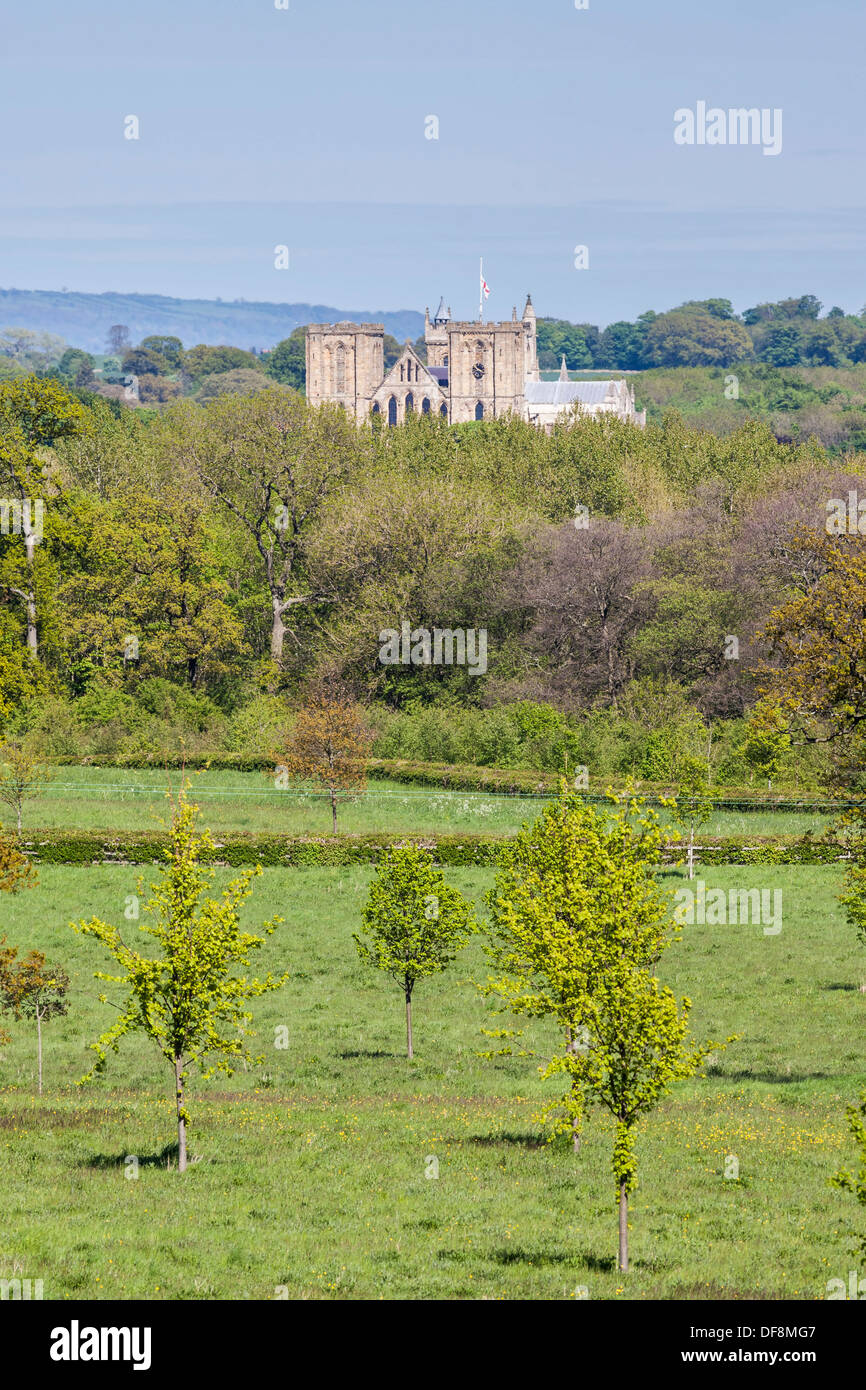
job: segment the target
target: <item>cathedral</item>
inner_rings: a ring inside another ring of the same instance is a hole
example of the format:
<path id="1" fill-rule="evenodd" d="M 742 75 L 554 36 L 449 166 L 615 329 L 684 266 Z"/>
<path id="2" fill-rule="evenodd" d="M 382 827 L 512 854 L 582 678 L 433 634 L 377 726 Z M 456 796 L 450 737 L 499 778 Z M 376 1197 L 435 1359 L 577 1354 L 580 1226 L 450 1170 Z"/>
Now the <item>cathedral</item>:
<path id="1" fill-rule="evenodd" d="M 612 413 L 643 427 L 646 413 L 635 411 L 634 393 L 624 380 L 570 382 L 563 357 L 559 380 L 542 381 L 539 373 L 536 342 L 536 314 L 529 296 L 520 320 L 515 307 L 510 322 L 453 321 L 443 299 L 433 319 L 425 312 L 426 365 L 408 341 L 396 363 L 386 373 L 384 365 L 384 325 L 347 323 L 309 325 L 306 334 L 306 392 L 310 403 L 338 402 L 359 421 L 376 414 L 392 426 L 403 422 L 409 413 L 437 414 L 451 423 L 499 418 L 512 413 L 548 430 L 577 406 L 588 414 Z"/>

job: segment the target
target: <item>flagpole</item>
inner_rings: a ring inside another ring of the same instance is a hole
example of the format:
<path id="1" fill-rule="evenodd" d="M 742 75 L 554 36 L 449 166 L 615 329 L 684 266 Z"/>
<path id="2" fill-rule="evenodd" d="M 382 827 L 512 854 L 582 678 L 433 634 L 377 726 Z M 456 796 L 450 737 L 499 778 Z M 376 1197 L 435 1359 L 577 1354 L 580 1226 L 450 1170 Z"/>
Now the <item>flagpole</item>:
<path id="1" fill-rule="evenodd" d="M 483 256 L 480 260 L 479 297 L 479 323 L 483 323 L 483 288 L 484 284 L 483 275 Z"/>

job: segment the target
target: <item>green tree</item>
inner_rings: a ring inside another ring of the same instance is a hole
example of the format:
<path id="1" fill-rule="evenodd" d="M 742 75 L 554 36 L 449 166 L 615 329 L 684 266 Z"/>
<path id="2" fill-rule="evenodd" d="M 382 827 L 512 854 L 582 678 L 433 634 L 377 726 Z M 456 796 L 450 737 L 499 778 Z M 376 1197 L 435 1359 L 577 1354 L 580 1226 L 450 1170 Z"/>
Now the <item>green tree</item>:
<path id="1" fill-rule="evenodd" d="M 259 369 L 259 361 L 255 355 L 242 349 L 223 345 L 214 346 L 203 344 L 199 344 L 186 351 L 182 359 L 182 370 L 196 385 L 207 375 L 224 372 L 239 368 Z"/>
<path id="2" fill-rule="evenodd" d="M 617 1125 L 612 1162 L 619 1207 L 619 1268 L 628 1270 L 628 1200 L 637 1180 L 633 1128 L 677 1079 L 692 1075 L 711 1046 L 692 1048 L 687 1045 L 688 1000 L 678 1001 L 654 977 L 655 964 L 677 934 L 669 921 L 669 903 L 656 878 L 664 837 L 657 818 L 641 799 L 627 793 L 610 820 L 563 789 L 559 799 L 506 850 L 489 901 L 492 916 L 491 953 L 497 969 L 484 987 L 517 1015 L 554 1018 L 565 1044 L 552 1055 L 541 1076 L 566 1075 L 569 1084 L 566 1096 L 545 1108 L 544 1115 L 556 1117 L 554 1129 L 577 1127 L 587 1103 L 599 1103 L 611 1112 Z M 494 1037 L 509 1037 L 508 1030 L 491 1030 Z"/>
<path id="3" fill-rule="evenodd" d="M 620 940 L 596 937 L 588 943 L 601 959 L 590 996 L 577 995 L 583 1015 L 582 1046 L 553 1056 L 542 1076 L 564 1073 L 593 1102 L 608 1110 L 615 1123 L 612 1165 L 619 1210 L 618 1268 L 625 1273 L 629 1269 L 628 1201 L 638 1182 L 634 1130 L 640 1119 L 653 1110 L 675 1082 L 696 1074 L 705 1058 L 718 1044 L 691 1045 L 687 1021 L 692 1002 L 685 997 L 678 1002 L 671 990 L 662 986 L 651 970 L 634 962 L 631 949 L 632 940 L 640 940 L 642 953 L 646 948 L 645 930 L 653 907 L 648 899 L 637 917 L 624 917 Z M 671 944 L 672 937 L 663 921 L 654 922 L 656 955 Z"/>
<path id="4" fill-rule="evenodd" d="M 205 487 L 233 519 L 250 548 L 257 573 L 266 586 L 270 607 L 270 644 L 272 661 L 281 664 L 290 613 L 320 604 L 322 597 L 310 585 L 308 559 L 310 538 L 332 493 L 340 489 L 364 456 L 361 434 L 340 406 L 312 408 L 298 395 L 277 388 L 247 397 L 223 395 L 208 405 L 204 428 L 187 449 L 195 461 Z"/>
<path id="5" fill-rule="evenodd" d="M 305 390 L 306 372 L 306 328 L 302 326 L 295 329 L 289 337 L 280 341 L 269 353 L 263 354 L 262 362 L 268 375 L 280 383 L 301 392 Z"/>
<path id="6" fill-rule="evenodd" d="M 56 381 L 27 376 L 0 385 L 0 489 L 5 495 L 7 509 L 13 511 L 18 534 L 10 538 L 11 544 L 0 565 L 0 588 L 21 601 L 24 607 L 27 649 L 35 661 L 38 653 L 38 579 L 47 562 L 38 560 L 37 553 L 43 538 L 45 500 L 58 492 L 43 450 L 58 440 L 79 434 L 87 428 L 87 414 L 83 407 Z"/>
<path id="7" fill-rule="evenodd" d="M 126 999 L 115 1022 L 91 1046 L 98 1059 L 83 1082 L 104 1070 L 109 1050 L 116 1051 L 123 1036 L 139 1030 L 152 1040 L 174 1071 L 179 1171 L 187 1170 L 187 1112 L 184 1093 L 190 1067 L 196 1067 L 204 1078 L 219 1072 L 231 1075 L 238 1061 L 261 1062 L 250 1054 L 245 1042 L 253 1015 L 245 1006 L 252 1000 L 285 984 L 289 972 L 260 979 L 248 976 L 251 954 L 262 947 L 283 919 L 274 918 L 262 925 L 263 937 L 240 930 L 240 909 L 261 866 L 245 871 L 227 885 L 219 899 L 207 894 L 215 870 L 202 864 L 202 856 L 216 849 L 209 831 L 196 832 L 198 808 L 187 801 L 183 790 L 174 804 L 166 862 L 144 907 L 139 932 L 156 944 L 157 954 L 148 955 L 125 942 L 119 929 L 96 918 L 71 925 L 78 933 L 93 936 L 107 948 L 123 972 L 112 976 L 98 971 L 96 978 L 126 988 Z"/>
<path id="8" fill-rule="evenodd" d="M 748 719 L 744 736 L 741 743 L 741 751 L 747 762 L 768 778 L 768 788 L 772 789 L 772 780 L 781 772 L 792 743 L 789 721 L 781 708 L 769 700 L 760 700 L 753 708 Z"/>
<path id="9" fill-rule="evenodd" d="M 140 376 L 148 375 L 159 376 L 167 370 L 167 364 L 163 358 L 155 352 L 140 347 L 129 350 L 123 357 L 122 368 L 125 373 Z"/>
<path id="10" fill-rule="evenodd" d="M 35 1020 L 37 1029 L 38 1095 L 43 1094 L 43 1051 L 42 1026 L 53 1018 L 65 1015 L 68 1010 L 69 977 L 61 968 L 48 965 L 44 953 L 35 949 L 19 960 L 15 951 L 0 950 L 0 1004 L 18 1019 L 25 1018 Z"/>
<path id="11" fill-rule="evenodd" d="M 753 344 L 748 329 L 736 320 L 719 317 L 700 306 L 685 305 L 680 308 L 658 316 L 650 326 L 645 343 L 645 361 L 648 366 L 725 366 L 751 359 L 753 352 Z"/>
<path id="12" fill-rule="evenodd" d="M 183 353 L 183 345 L 181 339 L 175 336 L 159 335 L 152 335 L 143 338 L 139 345 L 140 349 L 153 354 L 160 358 L 171 371 L 179 370 L 182 365 Z"/>
<path id="13" fill-rule="evenodd" d="M 655 927 L 665 914 L 665 904 L 654 883 L 665 837 L 658 819 L 641 798 L 627 795 L 612 818 L 567 791 L 564 781 L 559 796 L 502 851 L 495 885 L 486 898 L 491 913 L 487 948 L 493 971 L 482 991 L 517 1017 L 550 1017 L 558 1022 L 569 1054 L 579 1047 L 585 1034 L 585 1001 L 594 991 L 597 971 L 604 968 L 603 956 L 594 954 L 596 937 L 620 940 L 618 919 L 628 916 L 643 927 L 628 940 L 632 957 L 645 963 L 653 961 L 656 948 Z M 551 1108 L 571 1130 L 575 1151 L 579 1150 L 586 1091 L 575 1074 L 569 1095 Z M 504 1045 L 487 1056 L 509 1055 L 513 1046 L 513 1029 L 484 1030 Z"/>
<path id="14" fill-rule="evenodd" d="M 430 853 L 414 844 L 393 846 L 382 860 L 372 881 L 363 916 L 363 935 L 355 934 L 354 939 L 361 959 L 395 979 L 403 990 L 406 1010 L 407 1056 L 413 1058 L 412 997 L 417 981 L 443 971 L 465 945 L 475 928 L 473 908 L 457 890 L 446 882 L 441 870 L 435 867 Z"/>
<path id="15" fill-rule="evenodd" d="M 51 771 L 39 762 L 29 749 L 19 744 L 8 742 L 0 745 L 0 800 L 9 805 L 16 815 L 18 838 L 22 832 L 22 810 L 24 802 L 39 796 L 51 779 Z"/>
<path id="16" fill-rule="evenodd" d="M 106 506 L 89 509 L 89 526 L 79 542 L 79 561 L 59 592 L 63 606 L 66 656 L 78 666 L 85 663 L 143 676 L 167 674 L 197 690 L 230 674 L 236 660 L 247 652 L 241 622 L 234 609 L 217 520 L 189 479 L 179 473 L 153 496 L 142 489 L 124 494 Z"/>

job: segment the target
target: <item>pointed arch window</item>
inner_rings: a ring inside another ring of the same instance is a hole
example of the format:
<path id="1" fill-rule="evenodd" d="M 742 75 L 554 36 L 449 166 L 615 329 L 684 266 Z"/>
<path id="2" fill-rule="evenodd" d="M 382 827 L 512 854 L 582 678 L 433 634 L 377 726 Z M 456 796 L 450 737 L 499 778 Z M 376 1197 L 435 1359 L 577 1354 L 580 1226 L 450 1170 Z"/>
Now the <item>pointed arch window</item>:
<path id="1" fill-rule="evenodd" d="M 478 421 L 483 420 L 484 416 L 484 407 L 483 403 L 479 401 L 476 405 L 475 410 L 475 420 Z"/>
<path id="2" fill-rule="evenodd" d="M 405 402 L 405 413 L 406 415 L 414 413 L 414 397 L 411 392 L 406 395 Z"/>
<path id="3" fill-rule="evenodd" d="M 389 426 L 396 426 L 397 422 L 397 402 L 395 396 L 390 396 L 388 403 L 388 422 Z"/>
<path id="4" fill-rule="evenodd" d="M 422 401 L 422 414 L 426 415 L 430 414 L 431 408 L 431 403 L 428 397 L 424 397 Z"/>

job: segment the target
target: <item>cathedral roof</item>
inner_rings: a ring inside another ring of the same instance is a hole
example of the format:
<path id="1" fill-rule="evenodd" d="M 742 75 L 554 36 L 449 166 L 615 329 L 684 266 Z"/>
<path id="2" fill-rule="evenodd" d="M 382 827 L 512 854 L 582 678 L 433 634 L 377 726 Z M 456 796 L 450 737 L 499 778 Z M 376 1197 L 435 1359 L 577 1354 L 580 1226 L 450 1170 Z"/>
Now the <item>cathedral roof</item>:
<path id="1" fill-rule="evenodd" d="M 577 403 L 588 405 L 598 405 L 611 398 L 619 388 L 619 383 L 608 381 L 587 381 L 567 382 L 562 380 L 537 382 L 527 381 L 524 388 L 526 404 L 567 405 Z"/>

